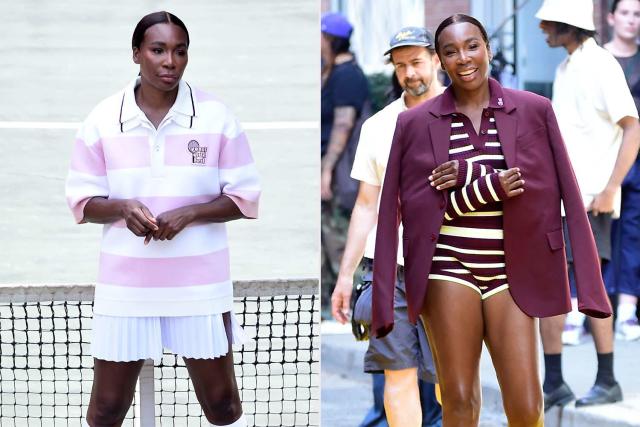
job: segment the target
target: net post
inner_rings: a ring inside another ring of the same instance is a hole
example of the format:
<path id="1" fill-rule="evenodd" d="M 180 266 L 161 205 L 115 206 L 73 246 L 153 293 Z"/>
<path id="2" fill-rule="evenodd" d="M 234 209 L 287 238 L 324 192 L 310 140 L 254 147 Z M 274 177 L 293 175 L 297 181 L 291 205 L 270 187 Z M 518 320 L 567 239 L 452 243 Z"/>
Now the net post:
<path id="1" fill-rule="evenodd" d="M 154 361 L 151 359 L 146 359 L 144 363 L 139 375 L 138 394 L 138 404 L 136 407 L 139 411 L 138 418 L 140 427 L 155 427 L 155 412 L 154 367 Z"/>

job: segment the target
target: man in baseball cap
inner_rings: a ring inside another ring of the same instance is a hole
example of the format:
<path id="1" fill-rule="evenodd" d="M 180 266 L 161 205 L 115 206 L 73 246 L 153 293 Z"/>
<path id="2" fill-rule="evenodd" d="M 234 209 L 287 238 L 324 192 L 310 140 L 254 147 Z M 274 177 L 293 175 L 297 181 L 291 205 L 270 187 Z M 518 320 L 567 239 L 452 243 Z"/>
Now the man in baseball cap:
<path id="1" fill-rule="evenodd" d="M 378 201 L 398 115 L 402 112 L 418 105 L 442 93 L 443 88 L 437 78 L 440 62 L 434 50 L 433 36 L 424 28 L 414 27 L 405 27 L 396 32 L 390 39 L 389 48 L 384 54 L 394 67 L 395 75 L 403 91 L 399 98 L 371 117 L 363 125 L 350 177 L 360 181 L 359 191 L 350 222 L 346 246 L 332 298 L 332 315 L 341 323 L 347 322 L 354 274 L 361 260 L 365 271 L 363 282 L 371 282 L 377 218 Z M 435 389 L 433 383 L 435 379 L 435 371 L 423 324 L 413 325 L 408 319 L 401 252 L 397 260 L 399 265 L 395 299 L 395 326 L 392 332 L 383 338 L 370 337 L 364 364 L 365 371 L 371 373 L 384 372 L 384 399 L 376 395 L 377 376 L 374 380 L 374 402 L 384 401 L 384 410 L 375 404 L 361 426 L 377 426 L 385 417 L 390 427 L 441 426 L 441 410 L 435 398 Z M 358 327 L 364 327 L 371 322 L 366 313 L 371 313 L 370 299 L 361 296 L 356 304 L 353 315 Z M 418 377 L 422 380 L 419 388 Z"/>
<path id="2" fill-rule="evenodd" d="M 640 127 L 637 110 L 620 66 L 611 54 L 596 44 L 592 0 L 545 0 L 536 15 L 550 47 L 563 47 L 569 55 L 557 68 L 553 88 L 553 106 L 580 189 L 584 205 L 588 215 L 602 265 L 611 259 L 611 224 L 613 215 L 618 213 L 620 208 L 619 192 L 622 181 L 634 162 L 640 146 Z M 584 332 L 583 325 L 586 316 L 579 312 L 573 279 L 571 245 L 565 232 L 573 311 L 567 316 L 558 316 L 541 319 L 540 324 L 545 363 L 545 378 L 543 387 L 546 410 L 554 406 L 563 406 L 576 397 L 563 379 L 561 367 L 562 344 L 578 345 Z M 599 319 L 589 317 L 598 359 L 598 368 L 595 383 L 588 393 L 576 401 L 576 407 L 616 402 L 622 400 L 622 392 L 613 372 L 613 318 Z"/>
<path id="3" fill-rule="evenodd" d="M 392 36 L 389 43 L 389 48 L 383 55 L 390 55 L 391 51 L 397 48 L 405 46 L 423 46 L 429 48 L 433 51 L 434 49 L 434 43 L 432 34 L 424 28 L 420 27 L 404 27 Z"/>

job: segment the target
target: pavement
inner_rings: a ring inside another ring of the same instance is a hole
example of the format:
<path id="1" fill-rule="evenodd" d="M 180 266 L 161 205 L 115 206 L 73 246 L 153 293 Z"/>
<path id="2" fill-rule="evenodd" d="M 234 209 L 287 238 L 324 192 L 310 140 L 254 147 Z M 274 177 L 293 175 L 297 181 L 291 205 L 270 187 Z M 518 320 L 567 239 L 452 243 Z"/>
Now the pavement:
<path id="1" fill-rule="evenodd" d="M 371 376 L 362 372 L 363 358 L 367 343 L 355 341 L 348 326 L 340 325 L 332 321 L 323 321 L 321 327 L 322 339 L 321 368 L 322 400 L 321 418 L 323 426 L 342 427 L 356 427 L 372 404 Z M 640 341 L 630 342 L 616 341 L 614 367 L 615 374 L 623 390 L 624 400 L 620 403 L 578 409 L 571 403 L 562 409 L 554 407 L 545 414 L 545 427 L 640 427 L 640 380 L 638 358 L 640 354 Z M 589 339 L 582 344 L 574 347 L 565 346 L 563 353 L 563 372 L 565 380 L 578 397 L 586 393 L 595 379 L 597 361 L 593 341 Z M 480 427 L 507 427 L 506 418 L 503 413 L 501 395 L 491 361 L 485 347 L 481 360 L 481 377 L 483 398 Z M 543 372 L 542 357 L 540 353 L 540 372 Z"/>

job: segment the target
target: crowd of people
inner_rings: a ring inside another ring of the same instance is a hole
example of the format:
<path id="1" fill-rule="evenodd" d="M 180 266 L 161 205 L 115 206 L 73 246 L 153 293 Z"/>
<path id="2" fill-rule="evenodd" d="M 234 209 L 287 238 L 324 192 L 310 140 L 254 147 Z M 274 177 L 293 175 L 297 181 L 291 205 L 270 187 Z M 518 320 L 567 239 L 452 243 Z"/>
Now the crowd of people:
<path id="1" fill-rule="evenodd" d="M 607 18 L 613 37 L 601 46 L 596 40 L 592 1 L 545 0 L 536 15 L 549 48 L 563 48 L 568 55 L 556 68 L 552 100 L 528 92 L 509 89 L 490 77 L 491 44 L 481 21 L 460 13 L 443 20 L 433 34 L 424 28 L 404 27 L 393 34 L 384 53 L 400 91 L 384 109 L 370 116 L 366 78 L 348 45 L 354 27 L 338 12 L 322 16 L 322 304 L 341 324 L 351 321 L 367 331 L 369 343 L 364 362 L 365 371 L 373 374 L 374 404 L 361 426 L 432 426 L 477 425 L 480 411 L 479 357 L 484 342 L 490 352 L 502 392 L 505 413 L 511 426 L 543 426 L 545 410 L 574 401 L 576 407 L 618 402 L 624 397 L 613 372 L 614 340 L 639 340 L 638 301 L 640 290 L 640 166 L 636 166 L 640 141 L 640 54 L 638 50 L 640 0 L 614 0 Z M 593 336 L 598 364 L 593 387 L 577 399 L 562 376 L 562 346 L 580 343 L 587 326 Z M 356 303 L 368 305 L 369 318 L 352 317 L 354 280 L 359 290 Z M 544 381 L 540 384 L 537 361 L 539 328 L 544 354 Z M 451 81 L 446 90 L 440 82 Z"/>

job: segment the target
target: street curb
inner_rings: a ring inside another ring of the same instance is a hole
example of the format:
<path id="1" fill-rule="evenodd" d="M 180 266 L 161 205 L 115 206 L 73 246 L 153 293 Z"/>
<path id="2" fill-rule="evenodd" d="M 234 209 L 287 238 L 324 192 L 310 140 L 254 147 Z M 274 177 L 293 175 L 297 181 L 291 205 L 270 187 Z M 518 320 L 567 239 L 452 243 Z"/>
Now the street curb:
<path id="1" fill-rule="evenodd" d="M 344 377 L 348 377 L 352 381 L 364 384 L 369 384 L 371 380 L 369 375 L 363 371 L 363 357 L 368 345 L 368 342 L 356 342 L 349 333 L 346 341 L 343 336 L 339 338 L 340 342 L 331 342 L 331 337 L 338 335 L 347 335 L 345 334 L 337 334 L 335 335 L 323 335 L 323 339 L 321 349 L 321 359 L 322 371 L 331 372 Z M 500 392 L 493 387 L 483 385 L 483 418 L 489 418 L 492 422 L 492 426 L 497 425 L 507 427 L 506 417 L 502 413 L 502 404 Z"/>
<path id="2" fill-rule="evenodd" d="M 603 405 L 595 407 L 578 409 L 573 406 L 573 402 L 563 408 L 551 408 L 545 415 L 545 427 L 639 427 L 638 409 L 640 405 L 640 398 L 633 397 L 617 404 Z M 358 342 L 353 339 L 350 334 L 323 334 L 321 355 L 322 370 L 333 372 L 357 382 L 368 383 L 369 379 L 367 374 L 363 372 L 363 357 L 367 347 L 367 342 Z M 499 425 L 507 426 L 506 419 L 503 413 L 501 393 L 494 379 L 493 383 L 483 380 L 482 388 L 483 392 L 483 418 L 485 414 Z"/>
<path id="3" fill-rule="evenodd" d="M 324 335 L 321 347 L 321 369 L 333 372 L 351 379 L 358 382 L 369 382 L 368 375 L 363 370 L 363 357 L 367 347 L 367 342 L 358 342 L 354 340 L 352 344 L 346 346 L 329 343 Z"/>

